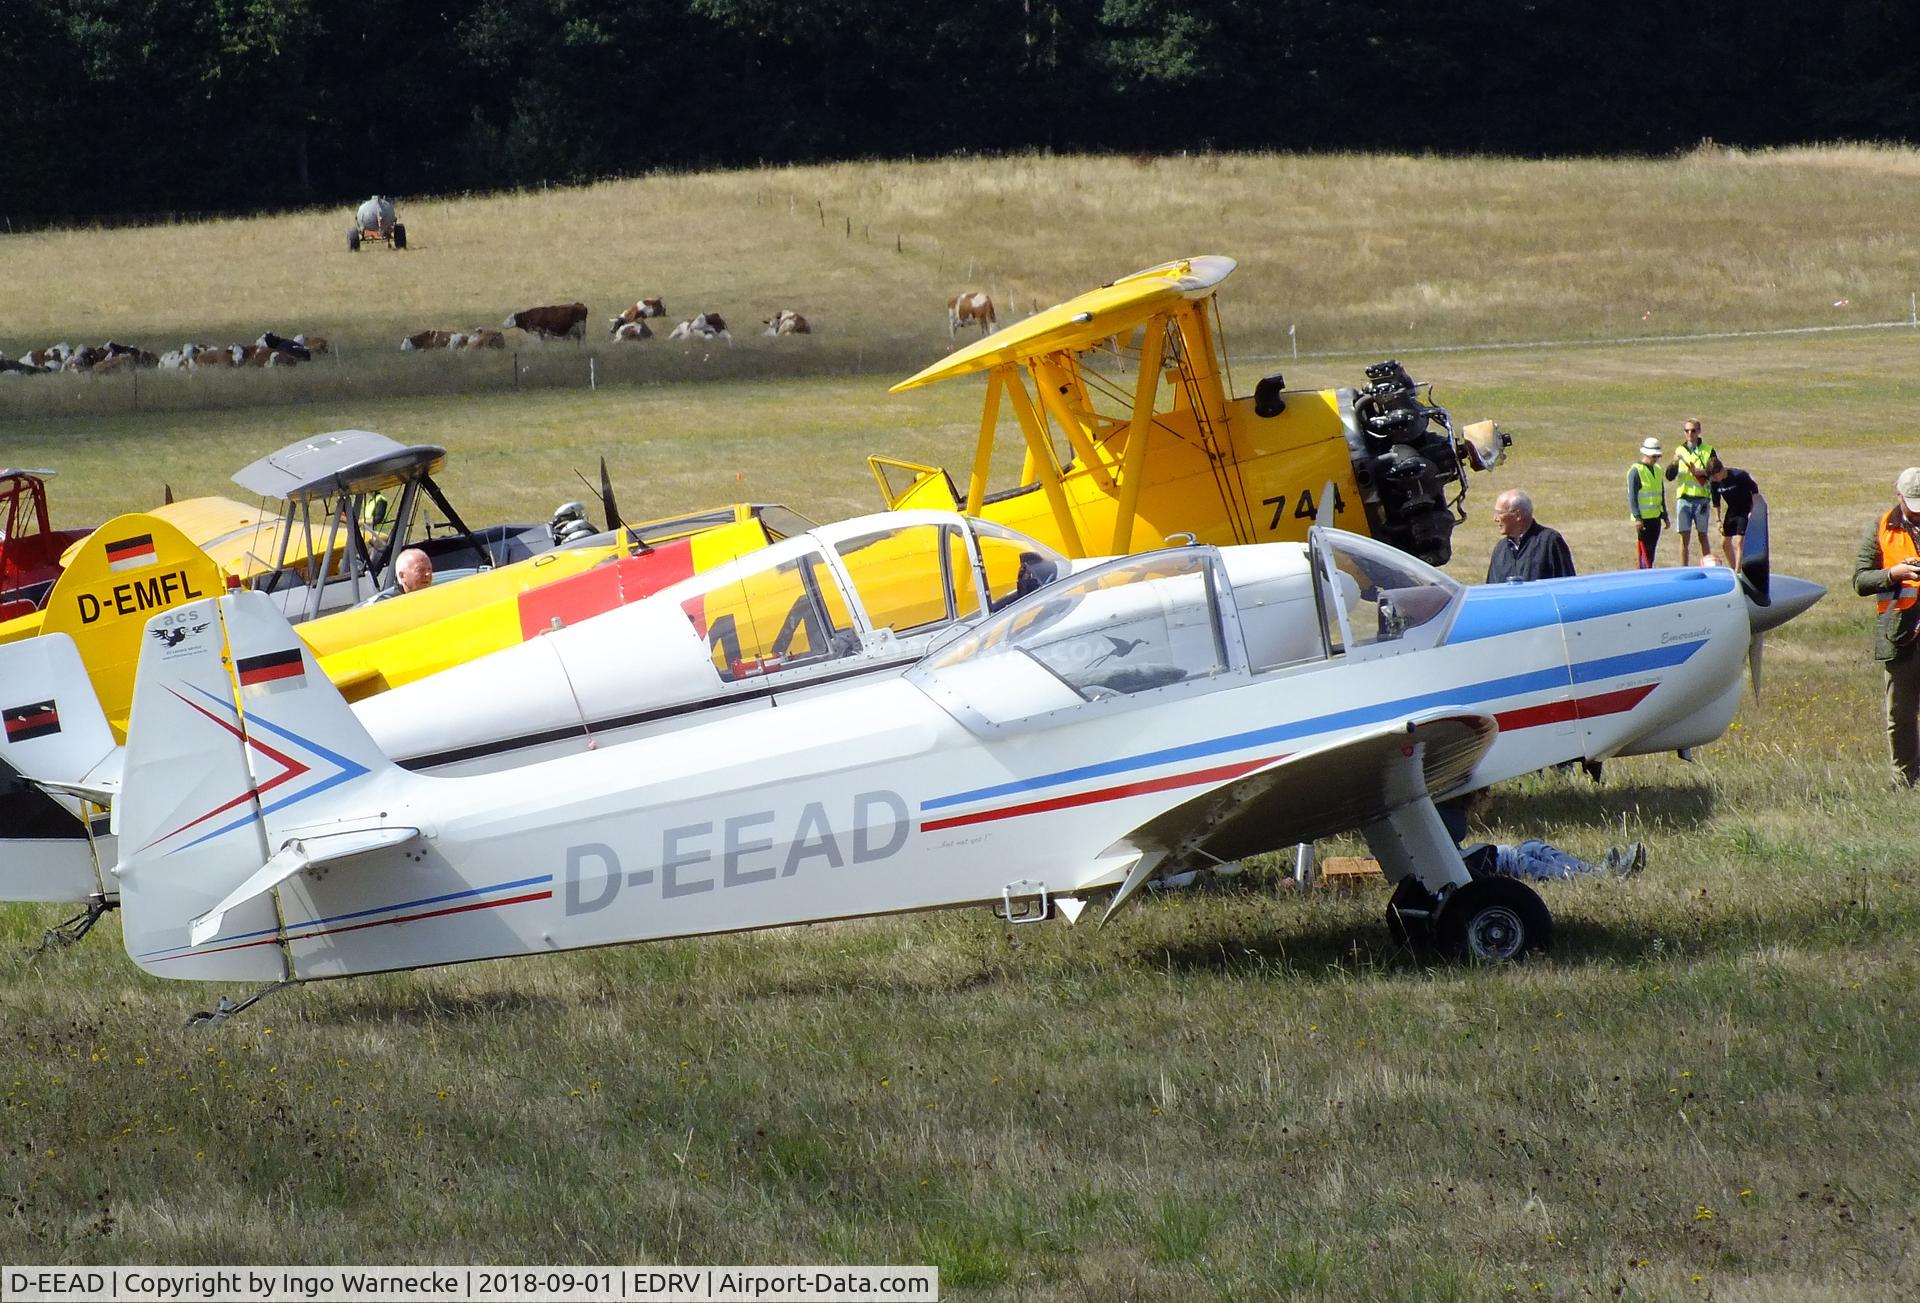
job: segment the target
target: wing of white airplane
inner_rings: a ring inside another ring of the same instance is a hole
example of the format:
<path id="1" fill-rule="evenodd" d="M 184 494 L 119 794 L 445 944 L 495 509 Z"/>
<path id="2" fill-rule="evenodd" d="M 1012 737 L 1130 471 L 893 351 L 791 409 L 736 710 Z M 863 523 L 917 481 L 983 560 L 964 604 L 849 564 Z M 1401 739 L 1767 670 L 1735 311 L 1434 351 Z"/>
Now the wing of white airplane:
<path id="1" fill-rule="evenodd" d="M 1447 790 L 1466 776 L 1492 745 L 1499 728 L 1491 715 L 1438 711 L 1415 716 L 1283 758 L 1261 770 L 1216 786 L 1136 827 L 1123 841 L 1142 854 L 1107 909 L 1107 918 L 1158 873 L 1192 866 L 1189 861 L 1215 862 L 1238 859 L 1279 844 L 1304 842 L 1359 828 L 1384 859 L 1406 846 L 1417 858 L 1431 833 L 1429 793 Z"/>

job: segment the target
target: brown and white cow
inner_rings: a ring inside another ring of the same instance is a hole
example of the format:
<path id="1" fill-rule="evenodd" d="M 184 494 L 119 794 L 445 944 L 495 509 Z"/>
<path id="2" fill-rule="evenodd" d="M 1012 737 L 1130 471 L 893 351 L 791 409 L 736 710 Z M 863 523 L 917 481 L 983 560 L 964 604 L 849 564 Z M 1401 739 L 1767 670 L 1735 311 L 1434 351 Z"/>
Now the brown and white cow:
<path id="1" fill-rule="evenodd" d="M 616 338 L 620 338 L 619 331 L 620 326 L 652 318 L 663 318 L 666 314 L 662 297 L 640 299 L 617 315 L 609 319 L 610 329 Z"/>
<path id="2" fill-rule="evenodd" d="M 231 347 L 216 347 L 196 345 L 189 345 L 185 351 L 189 353 L 188 365 L 195 370 L 204 367 L 231 368 L 236 364 Z"/>
<path id="3" fill-rule="evenodd" d="M 950 339 L 962 325 L 977 325 L 983 334 L 992 332 L 998 319 L 991 298 L 983 292 L 965 291 L 947 299 Z"/>
<path id="4" fill-rule="evenodd" d="M 538 307 L 515 312 L 503 322 L 502 329 L 520 329 L 544 339 L 572 338 L 578 342 L 584 341 L 584 326 L 588 313 L 587 307 L 581 303 Z"/>
<path id="5" fill-rule="evenodd" d="M 644 320 L 635 320 L 616 324 L 612 332 L 612 338 L 616 341 L 638 341 L 654 338 L 654 333 L 647 325 Z"/>
<path id="6" fill-rule="evenodd" d="M 19 360 L 27 365 L 43 370 L 59 370 L 73 351 L 71 344 L 63 342 L 52 346 L 31 350 Z"/>
<path id="7" fill-rule="evenodd" d="M 696 338 L 710 341 L 716 338 L 725 338 L 730 347 L 733 343 L 733 337 L 720 313 L 704 312 L 689 320 L 682 321 L 668 335 L 669 340 L 691 340 Z"/>
<path id="8" fill-rule="evenodd" d="M 106 374 L 118 371 L 150 368 L 156 366 L 159 360 L 156 356 L 143 350 L 132 349 L 121 346 L 123 351 L 111 352 L 93 367 L 95 374 Z"/>
<path id="9" fill-rule="evenodd" d="M 293 342 L 307 348 L 312 356 L 330 353 L 329 341 L 324 337 L 302 333 L 293 336 Z"/>
<path id="10" fill-rule="evenodd" d="M 401 351 L 422 351 L 430 349 L 445 349 L 450 347 L 454 338 L 454 333 L 443 330 L 432 329 L 417 332 L 404 338 L 401 345 Z"/>
<path id="11" fill-rule="evenodd" d="M 503 331 L 496 329 L 480 328 L 465 333 L 456 347 L 468 350 L 505 349 L 505 341 Z"/>
<path id="12" fill-rule="evenodd" d="M 780 336 L 812 333 L 810 324 L 802 314 L 788 309 L 779 309 L 773 318 L 761 320 L 764 328 L 763 334 L 770 336 Z"/>

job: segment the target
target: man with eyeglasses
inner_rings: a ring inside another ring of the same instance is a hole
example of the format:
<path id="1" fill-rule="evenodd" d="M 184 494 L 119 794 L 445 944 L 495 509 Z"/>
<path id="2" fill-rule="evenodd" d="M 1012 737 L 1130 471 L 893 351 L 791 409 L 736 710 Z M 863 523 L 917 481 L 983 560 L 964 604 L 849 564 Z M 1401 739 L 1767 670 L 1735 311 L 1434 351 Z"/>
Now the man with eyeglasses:
<path id="1" fill-rule="evenodd" d="M 1682 551 L 1682 566 L 1690 565 L 1690 534 L 1698 537 L 1703 564 L 1709 564 L 1712 554 L 1707 537 L 1714 507 L 1708 465 L 1717 455 L 1717 450 L 1703 439 L 1701 422 L 1695 418 L 1683 422 L 1684 443 L 1677 448 L 1665 472 L 1665 479 L 1676 482 L 1676 526 Z"/>

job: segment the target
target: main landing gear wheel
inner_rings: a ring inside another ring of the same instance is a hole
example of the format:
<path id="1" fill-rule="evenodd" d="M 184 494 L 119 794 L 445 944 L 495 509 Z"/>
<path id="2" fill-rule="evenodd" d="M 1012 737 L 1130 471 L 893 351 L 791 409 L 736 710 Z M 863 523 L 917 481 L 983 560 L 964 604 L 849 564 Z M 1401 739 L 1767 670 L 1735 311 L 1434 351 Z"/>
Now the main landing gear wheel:
<path id="1" fill-rule="evenodd" d="M 361 243 L 361 236 L 359 231 L 356 227 L 355 229 L 350 230 L 348 238 L 348 248 L 350 252 L 357 252 Z"/>
<path id="2" fill-rule="evenodd" d="M 1454 890 L 1438 915 L 1435 935 L 1443 951 L 1453 958 L 1491 963 L 1515 962 L 1531 951 L 1543 950 L 1550 944 L 1552 928 L 1551 913 L 1535 891 L 1513 878 L 1492 877 L 1474 880 Z"/>

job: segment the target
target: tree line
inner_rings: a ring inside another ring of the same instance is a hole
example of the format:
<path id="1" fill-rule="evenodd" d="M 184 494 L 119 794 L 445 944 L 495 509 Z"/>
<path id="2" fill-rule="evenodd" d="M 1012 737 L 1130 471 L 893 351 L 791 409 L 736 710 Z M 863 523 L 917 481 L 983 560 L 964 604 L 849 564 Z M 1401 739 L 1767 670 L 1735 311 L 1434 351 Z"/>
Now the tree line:
<path id="1" fill-rule="evenodd" d="M 1920 140 L 1920 7 L 1897 0 L 1835 0 L 1812 10 L 1774 0 L 1708 0 L 1662 7 L 1556 0 L 998 0 L 935 6 L 859 0 L 0 0 L 0 214 L 15 225 L 135 213 L 227 211 L 348 199 L 376 189 L 409 196 L 579 180 L 665 168 L 1020 150 L 1405 150 L 1530 156 L 1670 152 L 1702 140 L 1749 146 L 1832 139 Z"/>

